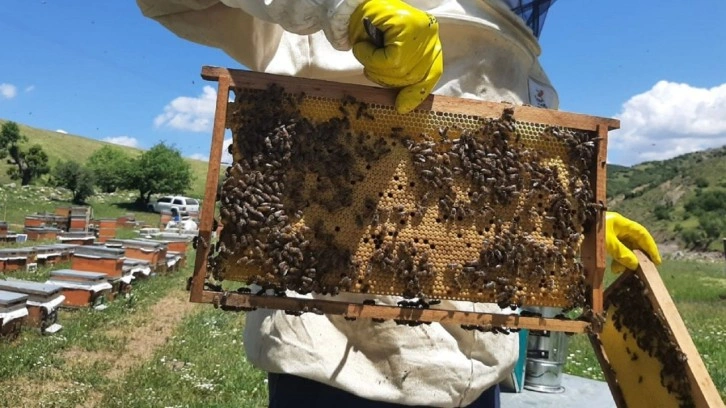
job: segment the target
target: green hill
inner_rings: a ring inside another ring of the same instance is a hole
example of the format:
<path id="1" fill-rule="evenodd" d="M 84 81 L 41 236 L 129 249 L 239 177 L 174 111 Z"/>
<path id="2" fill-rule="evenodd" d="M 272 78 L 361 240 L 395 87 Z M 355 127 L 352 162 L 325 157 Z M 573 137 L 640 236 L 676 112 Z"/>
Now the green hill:
<path id="1" fill-rule="evenodd" d="M 51 168 L 55 166 L 58 162 L 72 160 L 83 163 L 97 150 L 106 145 L 111 145 L 124 151 L 133 157 L 140 155 L 143 150 L 136 148 L 117 145 L 76 135 L 60 133 L 53 131 L 35 128 L 18 123 L 21 133 L 29 139 L 22 146 L 39 144 L 48 155 Z M 195 177 L 190 190 L 186 194 L 200 198 L 204 196 L 204 188 L 208 166 L 207 162 L 191 159 L 186 159 L 190 164 Z M 0 183 L 5 184 L 12 182 L 6 172 L 9 165 L 3 161 L 0 165 Z M 6 120 L 0 119 L 0 126 Z"/>
<path id="2" fill-rule="evenodd" d="M 726 236 L 726 146 L 682 155 L 668 160 L 647 162 L 630 167 L 616 166 L 608 166 L 607 190 L 608 196 L 608 207 L 644 224 L 660 243 L 669 242 L 698 249 L 709 247 L 713 250 L 721 250 L 720 236 Z"/>

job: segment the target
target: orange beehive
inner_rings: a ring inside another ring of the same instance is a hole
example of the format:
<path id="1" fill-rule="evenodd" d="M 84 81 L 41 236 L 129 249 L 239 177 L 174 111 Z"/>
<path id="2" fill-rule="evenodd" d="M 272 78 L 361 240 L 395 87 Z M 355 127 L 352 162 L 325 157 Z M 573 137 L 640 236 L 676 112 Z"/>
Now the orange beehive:
<path id="1" fill-rule="evenodd" d="M 22 294 L 0 290 L 0 338 L 5 338 L 11 340 L 15 339 L 19 334 L 22 326 L 26 320 L 28 313 L 26 302 L 29 296 Z"/>
<path id="2" fill-rule="evenodd" d="M 103 219 L 99 220 L 98 219 L 99 233 L 98 241 L 102 243 L 106 242 L 109 239 L 115 238 L 116 234 L 116 220 L 112 219 Z"/>
<path id="3" fill-rule="evenodd" d="M 36 282 L 21 280 L 0 280 L 0 290 L 24 294 L 28 296 L 27 303 L 28 314 L 27 323 L 38 328 L 43 332 L 50 328 L 56 324 L 58 315 L 57 310 L 65 299 L 59 286 Z"/>
<path id="4" fill-rule="evenodd" d="M 135 240 L 114 239 L 106 241 L 106 246 L 112 248 L 123 248 L 127 258 L 144 260 L 149 262 L 153 271 L 163 271 L 165 268 L 167 249 L 166 243 L 147 240 Z"/>
<path id="5" fill-rule="evenodd" d="M 22 247 L 20 248 L 10 248 L 0 249 L 0 270 L 5 271 L 5 272 L 18 270 L 26 268 L 28 264 L 32 264 L 36 262 L 36 250 L 32 247 Z"/>
<path id="6" fill-rule="evenodd" d="M 101 303 L 105 300 L 105 296 L 112 290 L 113 286 L 108 282 L 106 274 L 62 269 L 51 272 L 50 278 L 46 283 L 61 287 L 65 298 L 63 306 L 75 308 L 80 308 L 94 306 Z"/>

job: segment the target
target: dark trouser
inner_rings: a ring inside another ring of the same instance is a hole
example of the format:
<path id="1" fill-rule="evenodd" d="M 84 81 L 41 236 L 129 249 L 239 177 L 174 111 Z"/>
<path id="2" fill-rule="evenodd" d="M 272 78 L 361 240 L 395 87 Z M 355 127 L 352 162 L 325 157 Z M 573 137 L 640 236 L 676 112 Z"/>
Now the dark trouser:
<path id="1" fill-rule="evenodd" d="M 410 406 L 367 400 L 333 387 L 307 379 L 291 375 L 268 373 L 269 408 L 285 408 L 289 407 L 300 408 L 340 407 L 351 408 L 410 408 Z M 473 408 L 500 408 L 500 393 L 499 386 L 497 385 L 487 390 L 475 401 L 466 407 Z"/>

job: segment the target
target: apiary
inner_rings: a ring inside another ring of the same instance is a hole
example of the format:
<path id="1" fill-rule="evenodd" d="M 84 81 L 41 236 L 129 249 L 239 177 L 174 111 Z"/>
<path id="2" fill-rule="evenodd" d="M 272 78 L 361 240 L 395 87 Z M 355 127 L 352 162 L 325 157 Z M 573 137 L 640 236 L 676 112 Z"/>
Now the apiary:
<path id="1" fill-rule="evenodd" d="M 182 257 L 179 253 L 173 252 L 175 253 L 168 253 L 165 255 L 166 271 L 171 272 L 178 271 L 181 265 Z"/>
<path id="2" fill-rule="evenodd" d="M 59 286 L 36 282 L 21 280 L 0 280 L 0 290 L 23 294 L 28 296 L 26 304 L 28 312 L 27 323 L 40 329 L 41 333 L 52 333 L 59 330 L 63 327 L 57 323 L 58 315 L 58 309 L 65 299 L 62 293 L 62 288 Z"/>
<path id="3" fill-rule="evenodd" d="M 233 303 L 234 294 L 203 294 L 201 285 L 208 272 L 216 281 L 231 280 L 254 286 L 260 294 L 291 291 L 333 301 L 340 292 L 399 296 L 403 307 L 423 309 L 414 320 L 439 319 L 450 316 L 429 311 L 427 299 L 496 303 L 503 307 L 531 305 L 566 308 L 586 306 L 598 311 L 602 308 L 604 173 L 607 132 L 618 126 L 618 121 L 537 108 L 433 96 L 412 113 L 400 116 L 393 107 L 395 91 L 384 89 L 206 67 L 202 77 L 220 82 L 209 174 L 219 174 L 218 159 L 225 127 L 232 130 L 233 140 L 229 151 L 234 160 L 218 193 L 216 179 L 208 178 L 206 202 L 221 202 L 218 215 L 211 206 L 203 207 L 195 272 L 197 286 L 192 288 L 192 300 Z M 301 307 L 298 300 L 255 300 L 259 306 L 276 308 Z M 217 242 L 210 242 L 211 232 L 218 223 L 225 225 Z M 454 314 L 456 320 L 482 323 L 481 318 Z M 368 308 L 391 318 L 403 312 L 390 310 Z M 249 306 L 252 296 L 242 296 L 237 304 Z M 365 305 L 352 305 L 352 309 L 359 317 Z M 506 324 L 527 319 L 510 317 Z M 235 101 L 227 104 L 231 92 Z"/>
<path id="4" fill-rule="evenodd" d="M 28 314 L 26 303 L 28 296 L 23 294 L 0 290 L 0 338 L 11 340 L 15 339 L 19 334 Z"/>
<path id="5" fill-rule="evenodd" d="M 93 245 L 85 245 L 76 249 L 71 260 L 71 268 L 75 270 L 106 273 L 109 277 L 120 277 L 124 275 L 123 267 L 125 259 L 125 250 L 122 248 L 110 248 L 105 246 Z"/>
<path id="6" fill-rule="evenodd" d="M 66 269 L 52 271 L 50 274 L 50 279 L 46 281 L 46 284 L 61 286 L 65 300 L 62 306 L 69 307 L 94 307 L 102 304 L 105 300 L 105 296 L 112 291 L 113 287 L 111 283 L 107 280 L 107 275 L 103 273 L 85 272 Z"/>
<path id="7" fill-rule="evenodd" d="M 30 227 L 31 228 L 35 228 L 49 226 L 49 227 L 54 225 L 54 219 L 53 215 L 47 214 L 35 214 L 31 215 L 25 216 L 24 221 L 24 227 L 26 228 Z"/>
<path id="8" fill-rule="evenodd" d="M 92 215 L 92 208 L 83 206 L 74 206 L 70 208 L 70 212 L 69 231 L 74 232 L 87 232 L 90 222 Z"/>

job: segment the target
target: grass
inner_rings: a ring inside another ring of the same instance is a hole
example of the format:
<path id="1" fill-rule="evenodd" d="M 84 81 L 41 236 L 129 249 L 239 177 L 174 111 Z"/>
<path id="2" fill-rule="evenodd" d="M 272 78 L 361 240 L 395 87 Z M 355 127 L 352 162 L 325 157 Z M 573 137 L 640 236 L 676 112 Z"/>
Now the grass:
<path id="1" fill-rule="evenodd" d="M 27 328 L 23 330 L 18 341 L 11 343 L 0 343 L 0 381 L 9 379 L 19 375 L 26 375 L 31 377 L 42 376 L 45 369 L 61 369 L 64 363 L 55 359 L 54 354 L 71 347 L 77 347 L 87 351 L 110 350 L 118 349 L 120 344 L 116 344 L 103 334 L 103 329 L 122 325 L 134 314 L 143 312 L 159 298 L 173 289 L 181 287 L 184 283 L 184 273 L 179 273 L 169 276 L 158 276 L 147 279 L 134 286 L 132 294 L 129 298 L 120 298 L 108 303 L 109 307 L 101 312 L 91 308 L 75 310 L 61 309 L 58 321 L 64 326 L 59 335 L 49 336 L 40 336 L 37 329 Z M 43 281 L 48 278 L 51 268 L 40 268 L 36 274 L 26 272 L 12 275 L 14 278 Z M 4 401 L 3 394 L 11 391 L 0 387 L 0 401 Z M 59 264 L 52 269 L 61 269 L 70 265 Z"/>
<path id="2" fill-rule="evenodd" d="M 251 366 L 244 357 L 241 332 L 244 322 L 244 314 L 229 313 L 210 308 L 206 308 L 184 320 L 168 344 L 156 352 L 153 359 L 127 375 L 124 380 L 113 387 L 105 395 L 100 405 L 106 407 L 203 407 L 266 407 L 267 395 L 265 374 Z M 129 392 L 129 390 L 143 390 L 143 392 Z"/>
<path id="3" fill-rule="evenodd" d="M 91 309 L 70 310 L 60 309 L 59 321 L 63 326 L 62 332 L 48 336 L 41 336 L 37 329 L 26 327 L 14 343 L 0 343 L 0 383 L 8 381 L 20 381 L 24 384 L 32 383 L 41 384 L 53 383 L 56 390 L 47 394 L 38 392 L 39 400 L 34 402 L 41 406 L 64 407 L 74 407 L 86 399 L 90 390 L 102 390 L 111 383 L 101 375 L 111 366 L 107 361 L 95 362 L 90 368 L 78 366 L 76 362 L 63 357 L 63 351 L 78 350 L 82 354 L 103 352 L 120 354 L 124 347 L 123 339 L 107 336 L 107 330 L 126 326 L 136 315 L 141 314 L 167 293 L 183 285 L 185 274 L 179 273 L 169 276 L 160 276 L 149 278 L 135 285 L 130 297 L 116 299 L 108 304 L 108 308 L 102 311 Z M 0 407 L 22 407 L 22 395 L 14 387 L 2 386 L 0 390 Z M 45 281 L 50 268 L 43 268 L 35 275 L 24 273 L 13 277 L 40 281 Z M 58 264 L 55 269 L 65 267 Z"/>
<path id="4" fill-rule="evenodd" d="M 155 302 L 166 294 L 183 286 L 191 271 L 192 261 L 181 272 L 149 278 L 134 285 L 132 297 L 111 302 L 106 310 L 61 310 L 59 321 L 64 327 L 60 333 L 52 336 L 41 336 L 36 329 L 25 328 L 19 339 L 12 343 L 0 343 L 0 383 L 22 379 L 23 383 L 55 383 L 59 389 L 40 395 L 39 406 L 74 407 L 86 401 L 89 391 L 102 394 L 102 399 L 97 406 L 107 407 L 214 406 L 264 406 L 268 398 L 264 373 L 251 367 L 244 357 L 241 332 L 244 322 L 244 314 L 228 313 L 208 307 L 191 314 L 180 323 L 167 343 L 154 353 L 152 358 L 116 381 L 103 377 L 112 365 L 107 361 L 95 361 L 91 367 L 81 367 L 63 357 L 63 352 L 71 349 L 86 353 L 117 353 L 120 359 L 125 345 L 122 339 L 106 334 L 109 329 L 128 326 L 134 317 L 147 311 Z M 14 407 L 23 405 L 22 398 L 13 387 L 0 386 L 0 407 Z M 41 281 L 47 279 L 51 268 L 42 268 L 34 273 L 22 272 L 12 275 L 17 278 Z M 54 269 L 68 267 L 60 263 Z M 190 250 L 189 259 L 193 261 L 193 254 Z"/>

